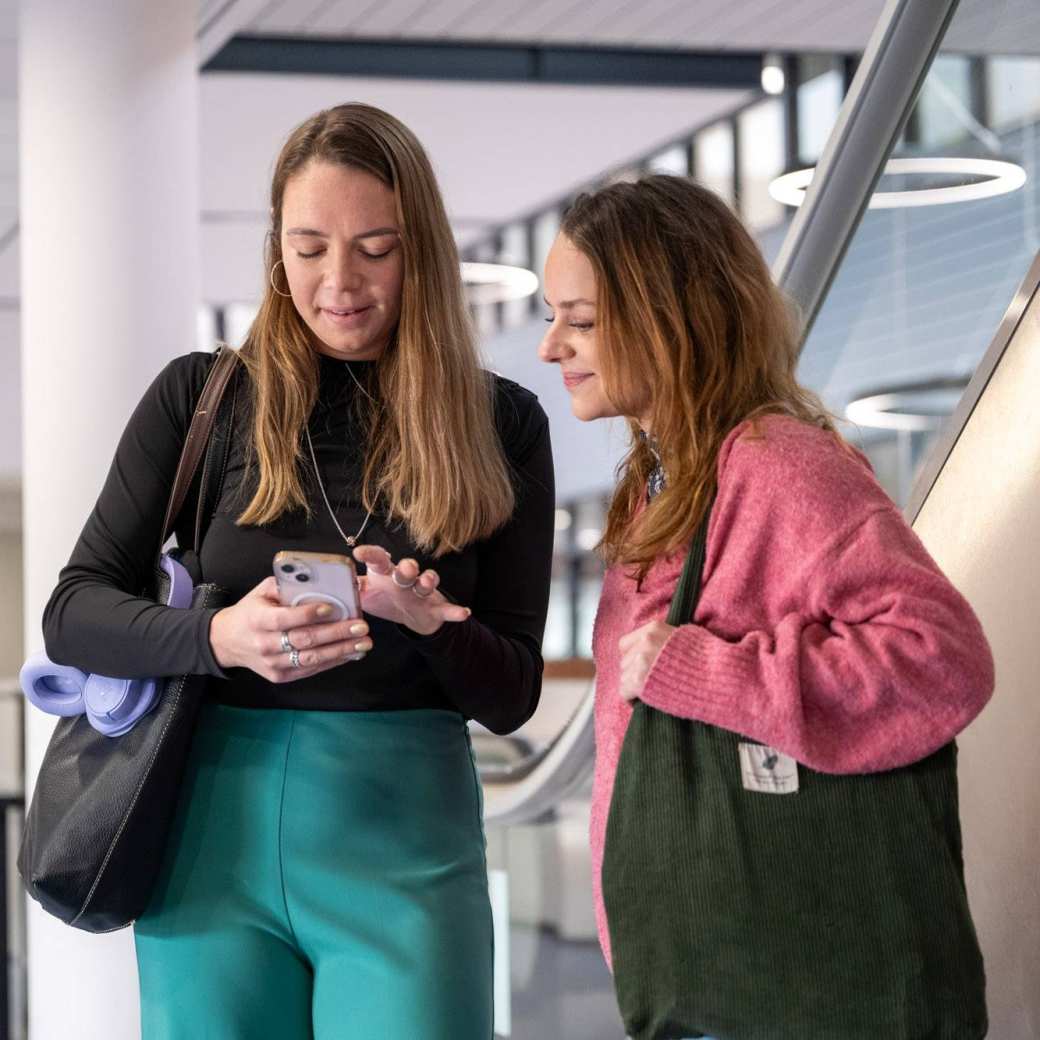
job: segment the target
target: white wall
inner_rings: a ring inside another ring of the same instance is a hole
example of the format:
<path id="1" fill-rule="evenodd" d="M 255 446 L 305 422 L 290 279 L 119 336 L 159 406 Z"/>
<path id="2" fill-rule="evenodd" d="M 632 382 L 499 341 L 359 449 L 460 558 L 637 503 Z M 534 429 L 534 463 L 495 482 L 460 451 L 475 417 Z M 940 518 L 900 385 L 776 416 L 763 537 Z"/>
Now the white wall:
<path id="1" fill-rule="evenodd" d="M 1040 700 L 1036 676 L 1040 675 L 1040 641 L 1037 637 L 1040 597 L 1040 415 L 1035 402 L 1040 380 L 1040 299 L 1036 299 L 990 382 L 914 526 L 941 567 L 970 600 L 985 627 L 997 664 L 997 688 L 993 701 L 962 737 L 959 773 L 967 887 L 986 963 L 991 1030 L 993 1040 L 1035 1040 L 1040 1037 Z"/>

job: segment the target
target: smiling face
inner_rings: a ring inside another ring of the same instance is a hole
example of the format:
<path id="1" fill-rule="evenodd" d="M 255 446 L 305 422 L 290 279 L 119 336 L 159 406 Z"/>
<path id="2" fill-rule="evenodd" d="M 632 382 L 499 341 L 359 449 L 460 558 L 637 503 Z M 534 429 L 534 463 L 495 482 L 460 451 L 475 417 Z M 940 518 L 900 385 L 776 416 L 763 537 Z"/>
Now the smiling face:
<path id="1" fill-rule="evenodd" d="M 591 262 L 566 236 L 559 234 L 547 257 L 544 276 L 545 301 L 552 312 L 548 329 L 538 350 L 541 361 L 559 364 L 565 385 L 570 395 L 573 414 L 584 421 L 619 415 L 619 411 L 607 398 L 599 371 L 599 342 L 597 332 L 597 281 Z"/>
<path id="2" fill-rule="evenodd" d="M 318 352 L 344 360 L 374 360 L 385 350 L 400 317 L 404 266 L 401 233 L 393 191 L 377 178 L 360 170 L 314 159 L 286 183 L 281 216 L 281 248 L 286 278 L 295 308 L 311 332 Z"/>

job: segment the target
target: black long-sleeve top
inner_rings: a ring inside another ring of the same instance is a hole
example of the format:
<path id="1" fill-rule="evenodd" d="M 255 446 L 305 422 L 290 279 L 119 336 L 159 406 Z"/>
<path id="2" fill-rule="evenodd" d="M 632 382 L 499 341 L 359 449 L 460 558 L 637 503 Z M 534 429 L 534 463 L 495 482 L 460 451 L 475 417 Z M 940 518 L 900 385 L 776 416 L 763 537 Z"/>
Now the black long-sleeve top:
<path id="1" fill-rule="evenodd" d="M 246 668 L 221 671 L 207 635 L 214 610 L 169 608 L 142 597 L 154 568 L 156 547 L 181 448 L 212 359 L 210 354 L 194 353 L 174 360 L 162 371 L 138 405 L 122 437 L 104 487 L 45 609 L 43 626 L 47 653 L 55 661 L 100 674 L 133 677 L 190 673 L 213 675 L 212 694 L 221 703 L 247 707 L 349 710 L 454 709 L 502 734 L 516 728 L 532 715 L 540 695 L 542 664 L 540 648 L 547 608 L 554 524 L 553 472 L 547 419 L 535 396 L 511 381 L 495 376 L 495 424 L 515 481 L 516 506 L 511 520 L 490 537 L 435 560 L 415 549 L 404 527 L 373 513 L 361 542 L 384 546 L 395 560 L 408 556 L 439 571 L 443 592 L 474 611 L 466 622 L 447 622 L 432 636 L 420 636 L 389 621 L 368 617 L 374 648 L 364 658 L 291 683 L 273 684 Z M 312 516 L 298 509 L 265 526 L 238 526 L 234 522 L 256 489 L 256 465 L 247 465 L 252 413 L 245 375 L 222 490 L 199 553 L 204 580 L 219 583 L 239 599 L 272 572 L 273 555 L 281 549 L 350 553 L 333 524 L 309 465 L 303 471 Z M 321 355 L 319 397 L 308 425 L 328 498 L 345 533 L 355 534 L 365 517 L 359 494 L 365 446 L 357 405 L 358 385 L 373 386 L 372 362 L 343 362 Z M 177 530 L 187 530 L 190 506 Z"/>

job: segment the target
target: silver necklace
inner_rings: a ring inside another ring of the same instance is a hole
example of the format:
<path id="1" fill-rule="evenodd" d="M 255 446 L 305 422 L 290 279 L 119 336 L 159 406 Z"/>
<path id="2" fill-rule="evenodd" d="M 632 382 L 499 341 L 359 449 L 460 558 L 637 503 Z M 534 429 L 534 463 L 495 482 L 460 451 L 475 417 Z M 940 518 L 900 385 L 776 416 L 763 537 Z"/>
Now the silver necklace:
<path id="1" fill-rule="evenodd" d="M 343 530 L 330 503 L 318 466 L 309 427 L 305 424 L 305 432 L 315 476 L 325 505 L 329 515 L 338 532 L 348 546 L 352 549 L 356 544 L 370 521 L 372 514 L 372 509 L 368 510 L 362 524 L 354 536 L 348 536 Z M 357 387 L 365 396 L 374 401 L 355 376 L 348 363 L 344 362 L 348 372 Z"/>
<path id="2" fill-rule="evenodd" d="M 375 403 L 374 399 L 362 385 L 352 370 L 349 362 L 344 362 L 345 365 L 349 374 L 360 392 L 371 401 Z"/>
<path id="3" fill-rule="evenodd" d="M 368 524 L 372 514 L 372 509 L 368 510 L 365 519 L 355 535 L 349 537 L 342 528 L 329 501 L 319 470 L 309 428 L 305 426 L 305 433 L 315 474 L 327 511 L 340 535 L 351 549 L 355 546 Z"/>

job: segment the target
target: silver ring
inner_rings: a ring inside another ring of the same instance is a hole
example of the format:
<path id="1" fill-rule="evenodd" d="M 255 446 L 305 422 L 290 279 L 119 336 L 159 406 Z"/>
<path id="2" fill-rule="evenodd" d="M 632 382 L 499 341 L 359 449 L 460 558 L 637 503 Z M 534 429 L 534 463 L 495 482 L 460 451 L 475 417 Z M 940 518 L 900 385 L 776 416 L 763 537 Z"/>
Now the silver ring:
<path id="1" fill-rule="evenodd" d="M 418 597 L 424 599 L 432 595 L 434 590 L 424 592 L 420 591 L 420 587 L 417 582 L 413 584 L 412 589 L 413 593 Z"/>
<path id="2" fill-rule="evenodd" d="M 403 589 L 413 588 L 415 585 L 418 579 L 416 578 L 407 583 L 402 583 L 398 578 L 396 568 L 391 571 L 391 577 L 394 584 Z"/>
<path id="3" fill-rule="evenodd" d="M 295 648 L 291 643 L 289 637 L 288 632 L 283 630 L 281 633 L 281 647 L 282 651 L 288 654 L 293 652 Z"/>
<path id="4" fill-rule="evenodd" d="M 290 663 L 293 668 L 300 668 L 301 666 L 299 651 L 293 648 L 289 653 Z"/>

